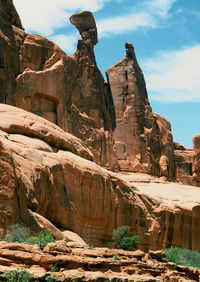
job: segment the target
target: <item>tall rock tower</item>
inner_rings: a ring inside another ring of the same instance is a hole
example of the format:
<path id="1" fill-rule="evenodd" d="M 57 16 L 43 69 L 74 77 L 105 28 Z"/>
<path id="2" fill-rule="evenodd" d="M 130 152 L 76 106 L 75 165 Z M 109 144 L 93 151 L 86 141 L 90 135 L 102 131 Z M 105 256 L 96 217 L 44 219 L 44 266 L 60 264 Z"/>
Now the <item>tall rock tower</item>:
<path id="1" fill-rule="evenodd" d="M 135 54 L 133 45 L 130 43 L 125 43 L 126 52 L 126 56 L 121 60 L 109 69 L 106 72 L 114 102 L 116 113 L 116 127 L 114 132 L 115 148 L 116 153 L 120 166 L 121 170 L 151 173 L 157 175 L 163 175 L 169 177 L 174 177 L 174 172 L 175 170 L 174 163 L 173 140 L 171 130 L 170 123 L 158 114 L 153 114 L 148 98 L 144 77 L 141 69 L 138 64 Z"/>

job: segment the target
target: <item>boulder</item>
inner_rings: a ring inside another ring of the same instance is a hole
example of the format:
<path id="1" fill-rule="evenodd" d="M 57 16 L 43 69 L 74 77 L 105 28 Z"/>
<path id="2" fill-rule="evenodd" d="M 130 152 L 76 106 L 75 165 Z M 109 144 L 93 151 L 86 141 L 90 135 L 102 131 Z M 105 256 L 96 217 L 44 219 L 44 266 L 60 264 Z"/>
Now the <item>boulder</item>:
<path id="1" fill-rule="evenodd" d="M 70 17 L 70 22 L 74 25 L 75 25 L 78 30 L 83 40 L 87 40 L 91 41 L 93 45 L 97 44 L 98 40 L 97 33 L 96 23 L 92 13 L 88 11 L 84 11 L 84 12 L 77 13 Z"/>
<path id="2" fill-rule="evenodd" d="M 115 149 L 116 155 L 119 161 L 121 170 L 147 172 L 156 175 L 163 175 L 167 177 L 175 177 L 175 172 L 173 142 L 170 123 L 158 114 L 153 114 L 148 99 L 144 77 L 142 71 L 139 66 L 134 51 L 134 46 L 130 43 L 126 43 L 126 56 L 121 60 L 109 69 L 106 72 L 113 99 L 116 112 L 116 127 L 114 131 Z"/>

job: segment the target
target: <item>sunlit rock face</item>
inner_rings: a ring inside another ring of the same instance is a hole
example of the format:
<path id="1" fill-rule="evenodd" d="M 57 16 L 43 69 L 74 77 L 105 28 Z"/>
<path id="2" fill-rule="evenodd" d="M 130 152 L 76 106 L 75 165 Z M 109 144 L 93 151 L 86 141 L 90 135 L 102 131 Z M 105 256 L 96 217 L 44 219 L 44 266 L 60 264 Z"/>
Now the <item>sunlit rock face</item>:
<path id="1" fill-rule="evenodd" d="M 0 102 L 14 105 L 43 117 L 59 126 L 66 131 L 71 133 L 83 140 L 93 153 L 95 162 L 105 167 L 112 169 L 116 169 L 119 167 L 118 162 L 113 150 L 113 142 L 112 131 L 115 126 L 115 113 L 111 94 L 97 66 L 93 48 L 97 41 L 97 33 L 95 21 L 91 12 L 84 12 L 71 16 L 71 22 L 76 25 L 80 32 L 82 39 L 78 41 L 77 50 L 73 57 L 67 56 L 57 45 L 43 37 L 35 34 L 27 34 L 22 30 L 19 18 L 17 17 L 10 22 L 7 21 L 12 17 L 7 14 L 4 5 L 5 19 L 1 17 L 0 56 L 0 79 L 1 83 L 0 96 Z M 16 23 L 17 27 L 12 25 Z"/>
<path id="2" fill-rule="evenodd" d="M 175 177 L 174 163 L 173 140 L 171 130 L 170 123 L 158 114 L 153 114 L 148 99 L 144 77 L 142 71 L 137 62 L 132 43 L 126 43 L 126 56 L 112 67 L 106 72 L 113 98 L 116 112 L 116 127 L 114 131 L 115 147 L 116 154 L 119 160 L 121 170 L 136 171 L 141 171 L 151 173 L 157 175 L 163 175 L 169 177 Z"/>

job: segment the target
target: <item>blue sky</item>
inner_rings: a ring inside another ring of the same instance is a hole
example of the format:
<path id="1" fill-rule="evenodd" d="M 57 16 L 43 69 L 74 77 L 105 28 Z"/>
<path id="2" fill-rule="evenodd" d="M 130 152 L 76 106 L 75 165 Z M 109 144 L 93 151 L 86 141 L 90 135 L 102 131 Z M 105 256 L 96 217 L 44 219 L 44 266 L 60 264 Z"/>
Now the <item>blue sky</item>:
<path id="1" fill-rule="evenodd" d="M 97 23 L 99 43 L 95 47 L 95 52 L 98 65 L 103 74 L 110 67 L 121 59 L 125 54 L 125 50 L 124 46 L 125 42 L 132 42 L 135 47 L 136 55 L 144 73 L 150 102 L 154 112 L 159 113 L 171 122 L 174 139 L 187 147 L 192 147 L 192 137 L 196 134 L 200 134 L 200 0 L 81 0 L 13 0 L 26 31 L 30 33 L 38 33 L 57 43 L 60 47 L 64 49 L 68 55 L 72 55 L 76 49 L 77 40 L 81 37 L 75 27 L 70 24 L 69 18 L 73 13 L 85 10 L 89 10 L 93 12 Z"/>

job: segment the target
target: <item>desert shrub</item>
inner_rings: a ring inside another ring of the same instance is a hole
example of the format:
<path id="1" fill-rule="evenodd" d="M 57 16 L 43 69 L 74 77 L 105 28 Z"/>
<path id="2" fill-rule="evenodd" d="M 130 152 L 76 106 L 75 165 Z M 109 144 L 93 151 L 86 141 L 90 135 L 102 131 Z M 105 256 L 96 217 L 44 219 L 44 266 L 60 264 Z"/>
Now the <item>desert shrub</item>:
<path id="1" fill-rule="evenodd" d="M 13 225 L 10 227 L 11 231 L 11 232 L 6 235 L 5 240 L 5 241 L 10 242 L 16 242 L 21 243 L 25 242 L 28 238 L 29 234 L 29 229 L 19 224 L 15 224 L 17 225 Z"/>
<path id="2" fill-rule="evenodd" d="M 126 237 L 122 238 L 121 242 L 120 243 L 121 248 L 125 250 L 132 250 L 136 249 L 139 242 L 139 237 L 137 236 L 129 236 L 131 237 Z"/>
<path id="3" fill-rule="evenodd" d="M 120 260 L 120 256 L 117 254 L 116 253 L 113 257 L 114 260 Z"/>
<path id="4" fill-rule="evenodd" d="M 88 244 L 83 247 L 86 247 L 92 250 L 94 249 L 94 246 L 89 244 Z"/>
<path id="5" fill-rule="evenodd" d="M 196 251 L 192 250 L 179 248 L 175 247 L 172 247 L 164 250 L 167 256 L 168 260 L 169 261 L 177 264 L 186 266 L 195 267 L 200 269 L 200 253 Z"/>
<path id="6" fill-rule="evenodd" d="M 60 268 L 57 263 L 52 263 L 51 266 L 51 272 L 59 272 Z"/>
<path id="7" fill-rule="evenodd" d="M 127 250 L 132 250 L 136 249 L 139 241 L 139 237 L 137 236 L 130 236 L 129 237 L 128 232 L 130 228 L 129 226 L 122 226 L 113 231 L 113 236 L 112 238 L 114 242 L 114 247 L 115 247 Z"/>
<path id="8" fill-rule="evenodd" d="M 22 268 L 20 269 L 18 268 L 17 270 L 13 270 L 9 271 L 6 275 L 6 279 L 8 279 L 5 281 L 12 282 L 29 282 L 31 278 L 31 274 Z"/>
<path id="9" fill-rule="evenodd" d="M 45 280 L 48 282 L 54 282 L 58 281 L 55 275 L 49 275 Z"/>
<path id="10" fill-rule="evenodd" d="M 53 237 L 52 233 L 46 230 L 43 233 L 37 234 L 34 236 L 28 238 L 27 243 L 32 245 L 33 244 L 38 244 L 41 250 L 42 249 L 47 245 L 47 244 L 55 241 L 55 239 Z"/>

